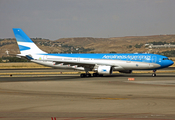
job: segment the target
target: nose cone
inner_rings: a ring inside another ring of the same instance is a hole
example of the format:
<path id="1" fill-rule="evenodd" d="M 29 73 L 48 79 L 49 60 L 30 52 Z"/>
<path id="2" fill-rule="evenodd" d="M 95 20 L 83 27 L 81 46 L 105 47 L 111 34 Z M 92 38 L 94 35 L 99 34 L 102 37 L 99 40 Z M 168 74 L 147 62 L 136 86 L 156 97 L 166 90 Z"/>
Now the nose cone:
<path id="1" fill-rule="evenodd" d="M 169 60 L 168 65 L 169 66 L 173 65 L 175 63 L 171 60 Z"/>
<path id="2" fill-rule="evenodd" d="M 171 60 L 164 60 L 161 65 L 161 68 L 165 68 L 170 66 L 175 63 Z"/>

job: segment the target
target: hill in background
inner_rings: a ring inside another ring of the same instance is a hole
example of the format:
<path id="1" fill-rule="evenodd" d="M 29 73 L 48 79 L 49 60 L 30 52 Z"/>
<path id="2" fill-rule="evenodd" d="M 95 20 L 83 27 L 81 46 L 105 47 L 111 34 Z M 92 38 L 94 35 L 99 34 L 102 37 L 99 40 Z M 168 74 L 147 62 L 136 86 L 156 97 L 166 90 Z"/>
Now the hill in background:
<path id="1" fill-rule="evenodd" d="M 39 48 L 46 52 L 51 53 L 101 53 L 111 53 L 109 52 L 115 53 L 113 52 L 120 53 L 143 53 L 147 52 L 152 53 L 159 53 L 159 54 L 165 51 L 171 50 L 175 50 L 175 47 L 150 48 L 149 45 L 154 43 L 155 44 L 162 44 L 160 45 L 167 44 L 175 44 L 175 35 L 155 35 L 153 36 L 129 36 L 125 37 L 107 38 L 93 38 L 89 37 L 75 38 L 63 38 L 53 41 L 47 39 L 37 38 L 32 38 L 32 39 L 36 44 Z M 6 52 L 5 51 L 9 50 L 9 54 L 18 54 L 20 53 L 15 39 L 13 38 L 9 38 L 7 39 L 0 39 L 0 57 L 5 56 L 6 56 Z"/>

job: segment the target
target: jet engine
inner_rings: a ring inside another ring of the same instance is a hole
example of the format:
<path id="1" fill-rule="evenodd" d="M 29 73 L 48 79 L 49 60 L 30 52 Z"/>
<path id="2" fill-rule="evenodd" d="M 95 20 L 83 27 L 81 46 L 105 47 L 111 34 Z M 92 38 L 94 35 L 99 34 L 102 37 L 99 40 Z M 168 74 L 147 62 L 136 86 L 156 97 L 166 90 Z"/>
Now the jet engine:
<path id="1" fill-rule="evenodd" d="M 98 74 L 112 74 L 113 70 L 111 66 L 98 66 L 97 71 Z"/>
<path id="2" fill-rule="evenodd" d="M 132 73 L 132 70 L 125 70 L 123 71 L 118 71 L 121 73 L 130 73 L 128 74 Z"/>

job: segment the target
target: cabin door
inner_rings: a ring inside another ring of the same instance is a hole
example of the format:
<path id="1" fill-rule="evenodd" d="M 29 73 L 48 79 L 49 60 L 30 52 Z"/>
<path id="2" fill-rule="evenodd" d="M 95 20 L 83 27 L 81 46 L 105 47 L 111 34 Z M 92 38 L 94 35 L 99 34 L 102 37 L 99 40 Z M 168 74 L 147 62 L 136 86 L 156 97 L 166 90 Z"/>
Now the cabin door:
<path id="1" fill-rule="evenodd" d="M 79 58 L 78 56 L 77 61 L 80 62 L 80 57 Z"/>
<path id="2" fill-rule="evenodd" d="M 46 60 L 47 58 L 47 56 L 45 54 L 43 57 L 43 60 Z"/>
<path id="3" fill-rule="evenodd" d="M 152 63 L 156 63 L 157 62 L 157 58 L 158 57 L 154 56 L 152 58 Z"/>
<path id="4" fill-rule="evenodd" d="M 127 61 L 125 62 L 130 63 L 131 63 L 131 58 L 127 57 Z"/>

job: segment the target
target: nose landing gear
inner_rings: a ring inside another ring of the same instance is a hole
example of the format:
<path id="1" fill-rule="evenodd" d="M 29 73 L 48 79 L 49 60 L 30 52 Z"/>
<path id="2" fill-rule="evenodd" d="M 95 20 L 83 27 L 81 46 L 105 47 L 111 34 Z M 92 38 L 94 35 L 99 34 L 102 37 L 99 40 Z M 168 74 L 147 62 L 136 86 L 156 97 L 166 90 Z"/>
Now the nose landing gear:
<path id="1" fill-rule="evenodd" d="M 156 70 L 153 70 L 153 72 L 152 76 L 155 77 L 156 75 Z"/>

